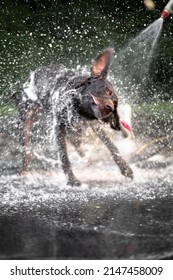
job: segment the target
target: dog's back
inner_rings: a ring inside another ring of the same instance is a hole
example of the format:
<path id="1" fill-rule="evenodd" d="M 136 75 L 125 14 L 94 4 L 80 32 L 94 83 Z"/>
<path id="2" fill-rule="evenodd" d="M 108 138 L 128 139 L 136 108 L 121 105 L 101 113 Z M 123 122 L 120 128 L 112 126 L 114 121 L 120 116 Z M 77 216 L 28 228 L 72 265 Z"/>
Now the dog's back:
<path id="1" fill-rule="evenodd" d="M 52 114 L 56 114 L 58 120 L 58 115 L 60 116 L 66 126 L 70 125 L 71 126 L 73 122 L 73 118 L 80 115 L 73 111 L 74 109 L 75 95 L 79 93 L 79 90 L 75 89 L 87 76 L 83 74 L 83 70 L 70 69 L 63 66 L 59 64 L 52 65 L 40 67 L 30 73 L 29 77 L 23 85 L 22 97 L 19 106 L 19 110 L 21 119 L 24 119 L 26 111 L 31 108 L 35 106 L 39 107 L 42 111 L 48 111 Z"/>

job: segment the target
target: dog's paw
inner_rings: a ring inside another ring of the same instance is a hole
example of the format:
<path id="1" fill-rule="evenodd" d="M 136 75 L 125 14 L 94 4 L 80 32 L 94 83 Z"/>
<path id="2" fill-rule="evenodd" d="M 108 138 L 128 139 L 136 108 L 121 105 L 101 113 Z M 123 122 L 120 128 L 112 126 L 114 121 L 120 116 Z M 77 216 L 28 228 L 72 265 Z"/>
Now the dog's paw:
<path id="1" fill-rule="evenodd" d="M 74 178 L 70 178 L 69 180 L 68 178 L 67 185 L 72 186 L 77 186 L 77 187 L 81 186 L 81 183 L 78 179 Z"/>
<path id="2" fill-rule="evenodd" d="M 131 168 L 127 166 L 124 170 L 121 170 L 122 175 L 124 175 L 124 176 L 129 178 L 132 179 L 134 178 L 133 172 Z"/>
<path id="3" fill-rule="evenodd" d="M 123 173 L 124 176 L 129 178 L 132 179 L 133 179 L 133 172 L 129 166 L 128 169 L 127 167 L 125 171 L 124 169 L 124 175 Z"/>

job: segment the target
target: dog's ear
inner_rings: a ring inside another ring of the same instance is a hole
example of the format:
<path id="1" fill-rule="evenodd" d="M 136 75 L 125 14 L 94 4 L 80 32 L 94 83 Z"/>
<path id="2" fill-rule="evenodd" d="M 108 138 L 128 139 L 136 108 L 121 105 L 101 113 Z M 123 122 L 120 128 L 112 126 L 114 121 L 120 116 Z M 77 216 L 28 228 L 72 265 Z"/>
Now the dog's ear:
<path id="1" fill-rule="evenodd" d="M 112 59 L 113 53 L 114 52 L 113 48 L 106 48 L 102 53 L 98 55 L 92 63 L 91 68 L 91 72 L 92 76 L 101 76 L 106 77 L 108 72 L 109 66 Z"/>

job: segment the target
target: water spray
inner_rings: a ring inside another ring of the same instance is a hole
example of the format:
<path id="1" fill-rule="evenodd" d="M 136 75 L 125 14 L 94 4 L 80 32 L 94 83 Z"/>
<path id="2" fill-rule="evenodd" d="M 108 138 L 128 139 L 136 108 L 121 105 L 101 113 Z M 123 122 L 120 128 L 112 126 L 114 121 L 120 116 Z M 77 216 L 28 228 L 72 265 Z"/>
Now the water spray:
<path id="1" fill-rule="evenodd" d="M 161 14 L 161 18 L 165 19 L 169 17 L 169 15 L 173 13 L 173 0 L 170 0 L 163 10 Z"/>

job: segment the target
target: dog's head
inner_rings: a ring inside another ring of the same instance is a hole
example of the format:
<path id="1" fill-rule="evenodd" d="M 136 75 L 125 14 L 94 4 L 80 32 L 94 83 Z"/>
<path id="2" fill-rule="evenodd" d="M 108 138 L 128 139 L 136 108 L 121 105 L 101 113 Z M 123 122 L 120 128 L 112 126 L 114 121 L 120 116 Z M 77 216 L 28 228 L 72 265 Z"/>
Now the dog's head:
<path id="1" fill-rule="evenodd" d="M 118 98 L 116 94 L 112 84 L 107 78 L 109 67 L 112 59 L 113 53 L 113 48 L 107 48 L 100 54 L 95 58 L 91 65 L 91 75 L 87 78 L 79 85 L 75 89 L 80 88 L 81 96 L 79 107 L 79 113 L 87 118 L 92 119 L 99 119 L 105 122 L 110 122 L 112 128 L 118 128 L 118 117 L 117 112 Z"/>

